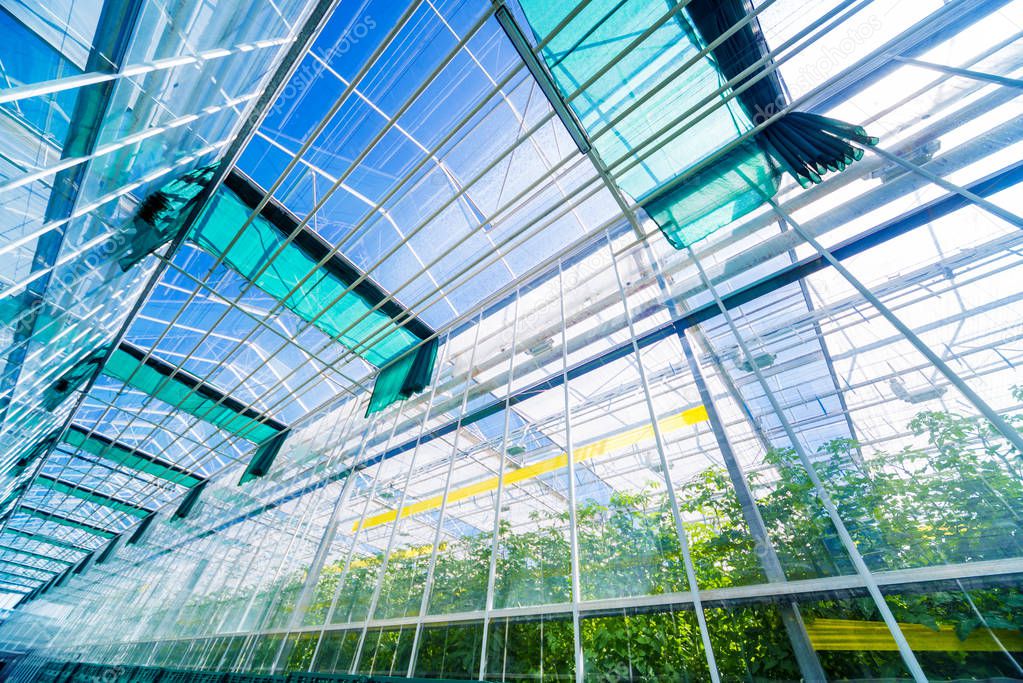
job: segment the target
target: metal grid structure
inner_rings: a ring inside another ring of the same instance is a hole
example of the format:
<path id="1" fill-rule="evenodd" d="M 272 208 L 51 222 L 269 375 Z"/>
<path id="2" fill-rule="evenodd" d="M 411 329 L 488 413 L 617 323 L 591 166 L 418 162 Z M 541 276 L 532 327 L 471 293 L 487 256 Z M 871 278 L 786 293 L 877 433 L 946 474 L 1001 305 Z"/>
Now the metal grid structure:
<path id="1" fill-rule="evenodd" d="M 612 175 L 635 160 L 603 160 L 580 145 L 509 38 L 507 22 L 525 23 L 516 4 L 451 2 L 134 3 L 106 1 L 59 10 L 13 2 L 0 16 L 45 38 L 55 30 L 67 39 L 61 70 L 27 78 L 1 49 L 0 115 L 27 133 L 7 140 L 0 186 L 5 208 L 1 297 L 15 302 L 51 272 L 46 311 L 3 331 L 5 499 L 12 501 L 0 534 L 0 588 L 11 597 L 0 635 L 27 681 L 49 660 L 215 672 L 355 674 L 499 680 L 679 680 L 1023 677 L 1020 611 L 1020 355 L 1020 103 L 1023 3 L 993 1 L 756 3 L 759 21 L 791 98 L 802 109 L 860 123 L 882 139 L 863 159 L 808 190 L 790 181 L 764 206 L 685 250 L 675 251 Z M 241 170 L 432 330 L 442 343 L 430 389 L 369 418 L 364 411 L 376 368 L 198 247 L 180 240 L 117 279 L 98 281 L 92 248 L 161 178 L 217 158 Z M 292 430 L 268 476 L 237 486 L 255 445 L 102 374 L 51 412 L 37 396 L 101 331 L 118 336 Z M 54 428 L 70 426 L 160 458 L 206 482 L 190 515 L 176 516 L 188 488 L 56 442 L 34 466 L 16 471 L 20 455 Z M 59 144 L 83 109 L 66 95 L 109 85 L 92 149 L 69 159 Z M 81 167 L 80 197 L 58 197 L 64 172 Z M 102 27 L 118 20 L 119 49 Z"/>

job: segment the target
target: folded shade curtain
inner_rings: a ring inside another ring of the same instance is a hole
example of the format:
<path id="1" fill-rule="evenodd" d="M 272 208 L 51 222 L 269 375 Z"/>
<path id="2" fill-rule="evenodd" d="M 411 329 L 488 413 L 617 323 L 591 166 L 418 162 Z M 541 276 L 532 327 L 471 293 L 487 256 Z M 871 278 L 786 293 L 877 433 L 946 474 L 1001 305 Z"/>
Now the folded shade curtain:
<path id="1" fill-rule="evenodd" d="M 91 559 L 94 557 L 95 553 L 94 551 L 90 552 L 73 568 L 72 573 L 77 574 L 81 574 L 87 567 Z"/>
<path id="2" fill-rule="evenodd" d="M 229 433 L 260 444 L 241 482 L 265 474 L 276 457 L 290 432 L 287 426 L 250 408 L 200 379 L 133 345 L 122 341 L 103 364 L 109 345 L 98 348 L 62 375 L 44 394 L 43 404 L 52 410 L 102 368 L 104 374 Z M 97 447 L 98 436 L 83 436 L 80 431 L 71 428 L 63 440 L 75 446 L 101 448 L 102 456 L 138 470 L 191 486 L 202 480 L 175 466 L 112 441 Z M 45 451 L 55 440 L 49 437 L 38 444 L 30 453 L 36 454 Z M 28 464 L 25 457 L 15 465 L 22 470 Z"/>
<path id="3" fill-rule="evenodd" d="M 274 442 L 278 451 L 283 441 L 274 438 L 288 431 L 287 426 L 246 406 L 217 388 L 145 351 L 123 341 L 109 356 L 109 360 L 102 364 L 110 347 L 106 345 L 95 350 L 63 374 L 44 394 L 43 405 L 52 410 L 102 368 L 102 373 L 182 411 L 232 434 L 260 444 Z M 140 457 L 126 455 L 123 451 L 132 449 L 118 445 L 104 452 L 106 457 L 119 455 L 137 469 L 144 469 L 164 478 L 179 479 L 180 472 L 175 472 L 167 463 L 161 464 L 151 456 Z M 64 441 L 80 447 L 82 440 L 80 435 L 72 428 L 64 437 Z M 261 452 L 266 457 L 268 451 L 264 448 Z"/>
<path id="4" fill-rule="evenodd" d="M 710 55 L 698 56 L 704 45 L 683 11 L 665 18 L 674 5 L 660 0 L 591 0 L 550 40 L 541 53 L 564 97 L 580 92 L 569 102 L 621 190 L 640 202 L 663 195 L 662 187 L 678 185 L 671 202 L 647 209 L 674 246 L 681 249 L 762 203 L 762 195 L 775 193 L 779 175 L 776 163 L 756 144 L 745 145 L 704 168 L 696 179 L 684 178 L 687 171 L 713 157 L 723 147 L 754 127 L 742 104 L 717 92 L 723 79 Z M 519 0 L 536 40 L 543 40 L 572 13 L 575 5 L 544 0 Z M 698 109 L 703 118 L 692 124 L 693 114 L 678 124 L 673 120 L 706 100 Z M 691 125 L 685 133 L 675 136 L 681 125 Z M 640 43 L 631 45 L 642 34 L 649 33 Z"/>
<path id="5" fill-rule="evenodd" d="M 147 356 L 146 351 L 133 345 L 122 342 L 113 352 L 103 368 L 103 374 L 122 382 L 181 411 L 213 425 L 229 433 L 257 443 L 267 440 L 287 429 L 285 425 L 244 405 L 215 387 L 151 354 Z"/>
<path id="6" fill-rule="evenodd" d="M 48 512 L 35 508 L 22 505 L 18 511 L 41 520 L 73 528 L 108 539 L 113 538 L 116 534 L 112 531 L 77 520 L 53 513 Z"/>
<path id="7" fill-rule="evenodd" d="M 192 512 L 198 503 L 199 499 L 209 482 L 209 480 L 206 480 L 193 487 L 184 497 L 179 505 L 173 513 L 173 517 L 179 519 L 184 519 Z"/>
<path id="8" fill-rule="evenodd" d="M 143 538 L 155 519 L 157 513 L 153 512 L 143 519 L 128 538 L 125 544 L 128 545 L 133 545 L 139 543 Z"/>
<path id="9" fill-rule="evenodd" d="M 62 441 L 71 446 L 91 455 L 116 464 L 188 487 L 192 487 L 204 481 L 203 478 L 177 465 L 170 463 L 150 454 L 79 426 L 72 424 L 64 433 Z"/>
<path id="10" fill-rule="evenodd" d="M 13 551 L 23 555 L 69 566 L 75 563 L 66 559 L 51 556 L 21 548 L 14 548 L 9 545 L 0 545 L 0 549 L 7 551 Z M 28 535 L 12 534 L 22 538 L 28 538 Z M 11 533 L 12 530 L 8 530 L 4 533 Z"/>
<path id="11" fill-rule="evenodd" d="M 109 345 L 103 345 L 89 352 L 61 374 L 43 393 L 41 400 L 41 406 L 46 410 L 51 412 L 57 409 L 73 392 L 77 390 L 98 373 L 109 350 Z"/>
<path id="12" fill-rule="evenodd" d="M 106 495 L 99 492 L 58 479 L 40 475 L 35 480 L 35 485 L 45 489 L 76 498 L 134 516 L 142 517 L 151 512 L 145 508 L 135 504 Z"/>
<path id="13" fill-rule="evenodd" d="M 785 104 L 777 76 L 767 77 L 734 98 L 730 90 L 717 93 L 723 84 L 760 60 L 767 53 L 755 20 L 704 56 L 696 56 L 751 10 L 742 0 L 693 0 L 682 10 L 663 0 L 590 0 L 547 44 L 541 54 L 564 96 L 579 92 L 570 103 L 602 158 L 609 164 L 618 187 L 638 201 L 675 248 L 683 249 L 760 206 L 776 192 L 782 171 L 792 173 L 800 183 L 818 182 L 824 170 L 839 170 L 863 153 L 844 141 L 877 142 L 857 127 L 810 114 L 792 113 L 737 146 L 734 142 Z M 575 10 L 574 5 L 539 0 L 519 0 L 537 40 L 544 39 Z M 636 46 L 630 44 L 645 32 L 649 34 Z"/>
<path id="14" fill-rule="evenodd" d="M 251 408 L 191 374 L 129 343 L 121 342 L 104 363 L 110 345 L 105 345 L 95 350 L 66 372 L 44 392 L 43 405 L 52 410 L 102 368 L 102 373 L 226 432 L 260 444 L 240 484 L 265 473 L 276 457 L 290 432 L 286 425 Z M 100 445 L 102 456 L 138 470 L 192 486 L 202 480 L 175 466 L 111 441 Z M 97 447 L 98 436 L 82 436 L 81 431 L 70 429 L 63 440 L 77 447 Z M 37 444 L 29 454 L 34 457 L 48 449 L 55 439 L 51 436 Z M 29 460 L 25 456 L 16 464 L 17 472 L 23 471 Z"/>
<path id="15" fill-rule="evenodd" d="M 28 466 L 40 457 L 53 445 L 58 441 L 58 433 L 53 431 L 40 439 L 22 453 L 12 468 L 8 473 L 12 477 L 20 475 Z"/>
<path id="16" fill-rule="evenodd" d="M 278 455 L 290 434 L 290 430 L 283 430 L 260 445 L 237 484 L 241 485 L 253 479 L 261 477 L 268 473 L 270 468 Z"/>
<path id="17" fill-rule="evenodd" d="M 263 214 L 257 215 L 243 228 L 253 209 L 232 188 L 220 187 L 190 232 L 189 238 L 205 251 L 223 259 L 223 263 L 275 299 L 304 320 L 312 324 L 376 367 L 380 367 L 418 342 L 419 338 L 407 327 L 399 327 L 382 307 L 374 309 L 376 302 L 365 296 L 356 289 L 346 292 L 356 278 L 343 267 L 316 266 L 332 248 L 310 231 L 305 231 L 288 243 L 292 229 L 278 225 Z"/>
<path id="18" fill-rule="evenodd" d="M 103 564 L 111 558 L 120 541 L 121 537 L 117 536 L 110 541 L 97 557 L 95 564 Z M 50 584 L 48 584 L 44 591 L 48 590 Z"/>
<path id="19" fill-rule="evenodd" d="M 423 389 L 428 385 L 436 355 L 436 343 L 421 342 L 434 334 L 430 328 L 409 313 L 343 257 L 281 205 L 270 198 L 256 216 L 252 213 L 266 193 L 240 172 L 232 171 L 207 205 L 188 238 L 205 251 L 222 259 L 223 263 L 303 319 L 334 338 L 370 364 L 382 369 L 375 383 L 367 414 L 376 412 Z M 255 475 L 265 457 L 254 459 L 243 480 Z M 409 351 L 422 344 L 425 350 Z"/>
<path id="20" fill-rule="evenodd" d="M 821 182 L 821 176 L 828 171 L 840 171 L 863 155 L 863 149 L 852 144 L 875 145 L 879 139 L 867 134 L 863 128 L 830 118 L 805 112 L 789 111 L 756 134 L 756 139 L 777 162 L 804 187 Z M 776 70 L 753 83 L 759 71 L 771 63 L 761 64 L 769 52 L 758 22 L 754 17 L 710 51 L 725 80 L 737 78 L 749 68 L 753 71 L 731 85 L 737 90 L 747 83 L 751 84 L 736 96 L 754 122 L 762 123 L 789 105 Z M 750 0 L 692 0 L 685 8 L 706 46 L 717 40 L 733 26 L 741 22 L 755 10 Z"/>
<path id="21" fill-rule="evenodd" d="M 8 526 L 4 531 L 4 533 L 15 537 L 47 544 L 57 547 L 73 550 L 85 553 L 86 549 L 73 543 L 52 537 L 40 532 L 25 532 Z"/>
<path id="22" fill-rule="evenodd" d="M 397 401 L 406 399 L 424 390 L 430 384 L 438 350 L 437 338 L 433 338 L 381 370 L 376 379 L 366 415 L 381 411 Z"/>

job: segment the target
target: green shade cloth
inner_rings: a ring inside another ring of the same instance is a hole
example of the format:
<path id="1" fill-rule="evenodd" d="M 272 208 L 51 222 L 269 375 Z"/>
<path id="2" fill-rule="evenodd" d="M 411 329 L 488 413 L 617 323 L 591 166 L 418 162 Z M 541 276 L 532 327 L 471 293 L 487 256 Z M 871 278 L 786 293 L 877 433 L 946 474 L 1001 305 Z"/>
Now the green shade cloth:
<path id="1" fill-rule="evenodd" d="M 23 588 L 31 588 L 35 587 L 36 582 L 41 580 L 16 573 L 0 570 L 0 580 L 7 584 Z"/>
<path id="2" fill-rule="evenodd" d="M 876 141 L 861 128 L 812 114 L 792 111 L 719 157 L 720 151 L 787 104 L 778 76 L 771 73 L 726 102 L 732 91 L 714 92 L 762 59 L 768 51 L 755 19 L 697 60 L 696 55 L 754 10 L 747 0 L 693 0 L 661 25 L 570 103 L 590 136 L 606 129 L 593 143 L 599 153 L 613 167 L 622 159 L 643 161 L 629 171 L 611 169 L 617 184 L 641 204 L 674 248 L 683 249 L 759 207 L 776 193 L 782 170 L 789 173 L 803 186 L 819 181 L 826 170 L 839 171 L 863 154 L 848 141 L 875 145 Z M 628 44 L 650 28 L 675 5 L 661 0 L 591 0 L 545 47 L 542 55 L 562 93 L 567 96 L 618 57 Z M 538 0 L 521 0 L 520 4 L 538 40 L 542 40 L 575 9 L 573 4 Z M 686 119 L 651 142 L 650 135 L 687 111 Z M 680 126 L 690 126 L 679 137 L 668 139 Z M 693 119 L 716 105 L 716 109 L 693 124 Z M 755 78 L 762 65 L 742 78 Z M 651 92 L 649 101 L 638 102 Z M 737 90 L 744 80 L 732 84 Z"/>
<path id="3" fill-rule="evenodd" d="M 40 580 L 49 582 L 55 579 L 62 572 L 58 570 L 43 568 L 29 563 L 3 558 L 0 561 L 0 567 L 9 567 L 17 571 L 28 571 L 41 573 L 47 575 L 43 577 L 36 575 L 31 577 L 32 580 Z M 27 574 L 25 578 L 30 578 Z"/>
<path id="4" fill-rule="evenodd" d="M 569 103 L 590 137 L 610 125 L 610 129 L 592 142 L 599 155 L 611 166 L 625 158 L 624 166 L 641 157 L 643 161 L 627 171 L 611 170 L 619 187 L 641 203 L 651 200 L 648 211 L 676 249 L 688 246 L 763 203 L 763 195 L 772 196 L 777 189 L 778 171 L 773 161 L 754 143 L 703 166 L 695 178 L 685 175 L 754 126 L 742 105 L 734 99 L 723 104 L 675 138 L 676 125 L 652 141 L 651 135 L 706 98 L 711 100 L 699 110 L 722 103 L 728 92 L 713 95 L 725 80 L 709 55 L 695 59 L 704 46 L 684 12 L 677 12 Z M 542 55 L 562 93 L 567 96 L 617 58 L 630 43 L 656 23 L 671 7 L 662 0 L 592 0 L 543 48 Z M 520 4 L 537 40 L 542 40 L 574 10 L 574 4 L 535 0 L 521 0 Z M 693 64 L 676 76 L 672 72 L 695 58 Z M 692 116 L 681 123 L 688 126 Z"/>
<path id="5" fill-rule="evenodd" d="M 72 424 L 65 434 L 62 441 L 94 456 L 125 467 L 186 486 L 191 487 L 203 481 L 203 479 L 174 464 L 162 460 L 156 457 L 80 427 Z"/>
<path id="6" fill-rule="evenodd" d="M 209 423 L 231 434 L 259 443 L 276 443 L 276 450 L 262 448 L 256 452 L 272 460 L 283 441 L 282 435 L 288 431 L 285 425 L 244 405 L 213 386 L 145 351 L 123 341 L 109 356 L 103 368 L 103 373 L 172 407 Z M 74 426 L 64 437 L 65 442 L 122 465 L 191 487 L 203 480 L 172 464 Z M 62 375 L 46 392 L 43 403 L 52 411 L 97 371 L 107 354 L 107 345 L 93 352 Z M 52 435 L 37 445 L 16 464 L 22 469 L 54 442 Z"/>
<path id="7" fill-rule="evenodd" d="M 18 530 L 8 527 L 2 533 L 11 535 L 15 537 L 47 544 L 56 547 L 78 551 L 85 551 L 86 549 L 72 543 L 51 537 L 47 535 L 39 533 L 31 533 Z M 66 562 L 65 560 L 59 560 L 55 558 L 47 558 L 55 561 Z"/>
<path id="8" fill-rule="evenodd" d="M 156 512 L 152 512 L 140 522 L 127 540 L 125 545 L 133 545 L 139 543 L 143 538 L 155 519 L 156 516 Z"/>
<path id="9" fill-rule="evenodd" d="M 311 323 L 378 368 L 416 343 L 420 339 L 406 327 L 398 327 L 390 315 L 380 308 L 372 310 L 376 303 L 354 290 L 344 293 L 353 280 L 340 277 L 338 272 L 325 267 L 317 268 L 316 252 L 329 252 L 330 248 L 309 231 L 285 246 L 263 270 L 270 257 L 282 247 L 291 231 L 286 231 L 262 214 L 257 216 L 242 230 L 253 209 L 228 187 L 220 187 L 190 232 L 190 239 L 210 254 L 224 258 L 223 262 L 304 320 Z M 315 274 L 299 284 L 315 268 Z M 297 286 L 293 295 L 287 294 Z"/>
<path id="10" fill-rule="evenodd" d="M 105 529 L 83 522 L 22 505 L 18 510 L 21 512 L 42 520 L 66 526 L 80 530 L 105 538 L 113 538 L 116 534 Z"/>
<path id="11" fill-rule="evenodd" d="M 175 511 L 173 517 L 180 519 L 184 519 L 189 515 L 198 503 L 201 495 L 210 480 L 206 480 L 193 487 L 184 497 L 178 507 Z"/>
<path id="12" fill-rule="evenodd" d="M 47 561 L 67 565 L 75 564 L 71 561 L 67 560 L 6 545 L 0 544 L 0 551 L 15 553 Z M 32 538 L 26 534 L 22 534 L 19 531 L 16 536 Z"/>
<path id="13" fill-rule="evenodd" d="M 176 409 L 205 421 L 227 432 L 258 443 L 270 438 L 286 428 L 286 426 L 249 408 L 212 386 L 158 358 L 133 345 L 121 343 L 111 355 L 103 369 L 103 373 L 169 405 Z"/>
<path id="14" fill-rule="evenodd" d="M 239 481 L 239 486 L 253 479 L 264 476 L 269 470 L 287 439 L 290 432 L 286 430 L 277 434 L 264 443 L 260 445 Z"/>
<path id="15" fill-rule="evenodd" d="M 426 387 L 419 378 L 432 375 L 436 346 L 433 354 L 405 353 L 434 334 L 424 323 L 412 316 L 327 243 L 243 174 L 232 170 L 208 204 L 190 233 L 190 239 L 205 251 L 223 259 L 223 263 L 314 326 L 334 338 L 368 363 L 384 370 L 377 376 L 368 412 L 376 412 Z M 267 448 L 258 451 L 239 484 L 267 472 L 284 440 L 266 443 Z M 254 217 L 254 209 L 263 201 L 264 205 Z"/>
<path id="16" fill-rule="evenodd" d="M 52 491 L 110 508 L 128 514 L 141 517 L 147 515 L 149 511 L 139 506 L 63 481 L 39 475 L 34 482 L 36 486 Z"/>
<path id="17" fill-rule="evenodd" d="M 193 170 L 170 182 L 148 196 L 142 201 L 124 234 L 127 240 L 124 251 L 117 261 L 120 268 L 126 271 L 146 256 L 177 237 L 187 224 L 187 218 L 197 202 L 199 194 L 210 182 L 220 163 L 216 162 Z"/>
<path id="18" fill-rule="evenodd" d="M 408 353 L 380 371 L 375 382 L 373 392 L 367 410 L 366 415 L 381 411 L 390 405 L 422 391 L 430 384 L 438 350 L 438 342 L 435 338 L 421 344 L 414 352 Z"/>
<path id="19" fill-rule="evenodd" d="M 822 181 L 821 176 L 828 171 L 840 171 L 863 155 L 863 149 L 853 146 L 849 141 L 872 146 L 878 142 L 877 138 L 867 135 L 863 128 L 814 114 L 794 111 L 786 113 L 757 133 L 755 139 L 803 188 Z M 711 53 L 721 73 L 729 80 L 740 79 L 732 85 L 737 90 L 755 77 L 761 69 L 757 65 L 769 52 L 757 20 L 753 19 L 722 41 Z M 706 45 L 710 45 L 755 11 L 750 0 L 692 0 L 685 9 Z M 788 104 L 777 72 L 773 72 L 749 85 L 736 96 L 749 116 L 758 123 L 769 119 Z M 749 68 L 753 73 L 740 77 Z"/>
<path id="20" fill-rule="evenodd" d="M 776 189 L 777 176 L 772 167 L 763 162 L 763 154 L 754 142 L 740 145 L 692 177 L 669 185 L 643 201 L 643 208 L 659 227 L 665 237 L 674 248 L 681 250 L 708 236 L 720 228 L 756 209 L 764 203 L 765 197 L 773 195 Z M 760 187 L 767 195 L 757 191 L 736 191 L 741 188 Z"/>

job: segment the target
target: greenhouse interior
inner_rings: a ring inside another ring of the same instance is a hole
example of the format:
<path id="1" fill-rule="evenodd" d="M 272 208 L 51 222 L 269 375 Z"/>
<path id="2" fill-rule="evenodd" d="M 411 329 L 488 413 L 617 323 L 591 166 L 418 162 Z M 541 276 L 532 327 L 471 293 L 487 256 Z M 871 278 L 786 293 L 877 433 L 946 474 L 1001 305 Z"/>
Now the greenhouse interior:
<path id="1" fill-rule="evenodd" d="M 0 0 L 0 680 L 62 682 L 562 681 L 566 682 L 1023 681 L 1023 371 L 1023 56 L 1023 0 Z"/>

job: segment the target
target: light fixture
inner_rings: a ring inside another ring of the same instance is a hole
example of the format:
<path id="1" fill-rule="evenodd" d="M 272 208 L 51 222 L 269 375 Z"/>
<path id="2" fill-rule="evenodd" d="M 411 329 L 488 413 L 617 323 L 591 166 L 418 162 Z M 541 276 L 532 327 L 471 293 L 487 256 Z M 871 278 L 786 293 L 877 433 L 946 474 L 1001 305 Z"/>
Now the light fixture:
<path id="1" fill-rule="evenodd" d="M 754 367 L 761 369 L 772 366 L 777 356 L 770 353 L 763 353 L 750 357 L 744 357 L 737 355 L 735 361 L 737 368 L 745 372 L 750 373 L 754 372 Z"/>
<path id="2" fill-rule="evenodd" d="M 895 397 L 908 403 L 913 404 L 917 404 L 942 397 L 946 392 L 946 387 L 937 385 L 932 385 L 912 390 L 908 390 L 901 378 L 895 378 L 890 380 L 889 384 Z"/>

